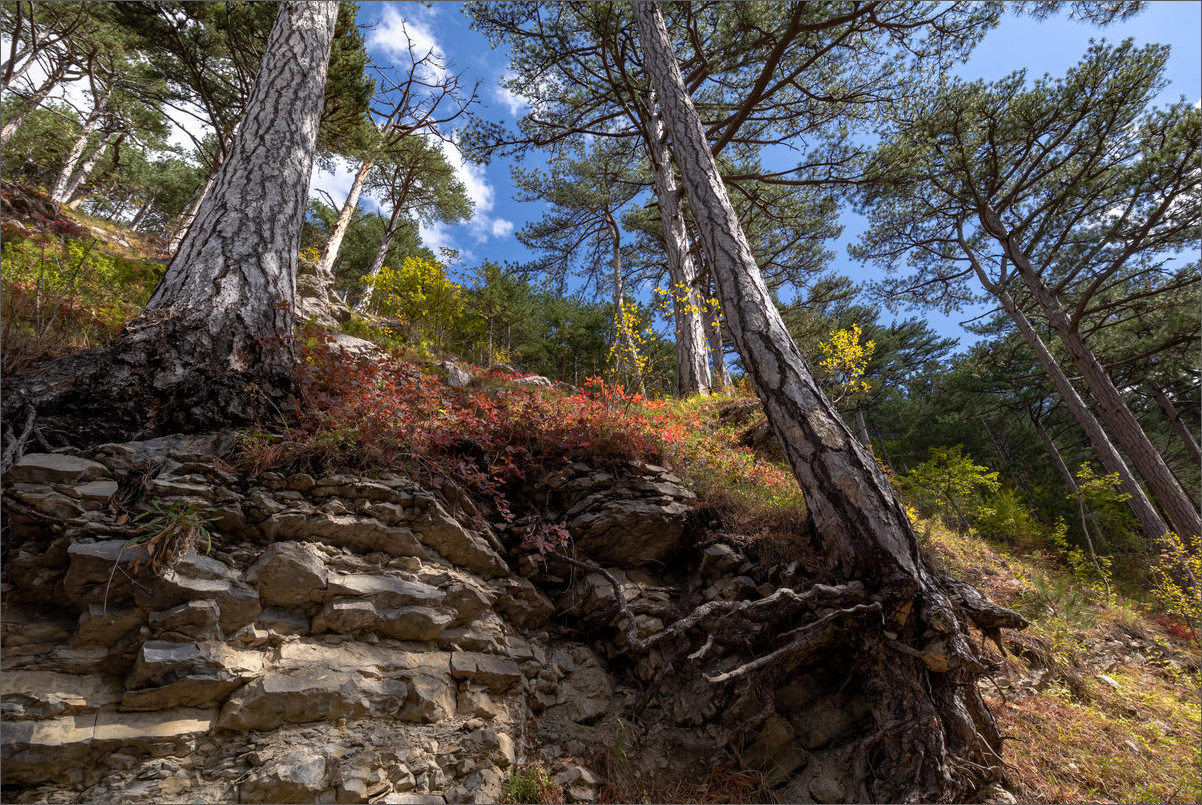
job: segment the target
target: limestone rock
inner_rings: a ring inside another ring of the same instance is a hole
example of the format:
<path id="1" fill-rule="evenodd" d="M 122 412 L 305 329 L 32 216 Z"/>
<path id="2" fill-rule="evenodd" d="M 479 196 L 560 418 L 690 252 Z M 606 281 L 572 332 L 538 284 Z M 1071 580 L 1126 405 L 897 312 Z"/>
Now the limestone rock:
<path id="1" fill-rule="evenodd" d="M 328 596 L 353 597 L 366 598 L 383 607 L 415 606 L 424 607 L 435 606 L 443 602 L 446 593 L 430 585 L 389 576 L 362 574 L 339 574 L 329 576 L 327 590 Z"/>
<path id="2" fill-rule="evenodd" d="M 225 634 L 233 634 L 241 627 L 253 621 L 261 609 L 257 592 L 244 582 L 240 581 L 232 570 L 222 562 L 198 554 L 190 548 L 174 566 L 151 576 L 145 585 L 139 585 L 135 591 L 135 601 L 142 608 L 153 611 L 167 610 L 192 600 L 207 599 L 215 601 L 220 610 L 220 626 Z"/>
<path id="3" fill-rule="evenodd" d="M 271 674 L 254 680 L 231 697 L 223 709 L 218 723 L 221 728 L 236 730 L 272 730 L 282 725 L 320 721 L 335 721 L 341 718 L 360 718 L 372 716 L 396 717 L 405 705 L 409 687 L 402 681 L 394 679 L 370 679 L 357 672 L 319 669 L 311 673 Z"/>
<path id="4" fill-rule="evenodd" d="M 523 678 L 521 670 L 513 660 L 490 655 L 471 652 L 456 652 L 451 654 L 451 673 L 457 679 L 467 679 L 482 685 L 491 691 L 502 693 Z"/>
<path id="5" fill-rule="evenodd" d="M 407 528 L 386 526 L 374 518 L 347 514 L 337 515 L 316 511 L 311 509 L 288 509 L 272 516 L 261 524 L 264 535 L 270 539 L 314 540 L 364 553 L 378 551 L 394 556 L 421 556 L 423 552 L 413 532 Z"/>
<path id="6" fill-rule="evenodd" d="M 239 788 L 240 801 L 246 803 L 289 803 L 312 802 L 326 789 L 327 761 L 323 755 L 315 755 L 311 750 L 298 749 L 273 759 L 251 773 Z"/>
<path id="7" fill-rule="evenodd" d="M 409 695 L 399 717 L 403 721 L 426 723 L 437 723 L 455 715 L 457 708 L 455 684 L 447 676 L 421 673 L 406 677 L 409 687 Z"/>
<path id="8" fill-rule="evenodd" d="M 122 700 L 122 706 L 129 710 L 161 710 L 177 707 L 197 707 L 224 701 L 235 689 L 262 671 L 262 657 L 254 652 L 242 652 L 218 642 L 197 644 L 160 641 L 147 641 L 142 648 L 126 682 L 127 691 Z"/>
<path id="9" fill-rule="evenodd" d="M 484 538 L 466 529 L 435 501 L 431 501 L 422 517 L 412 521 L 413 528 L 418 531 L 422 543 L 439 554 L 453 564 L 484 579 L 490 579 L 509 575 L 511 571 L 503 559 Z"/>
<path id="10" fill-rule="evenodd" d="M 547 620 L 554 611 L 554 606 L 549 599 L 528 580 L 519 576 L 506 576 L 490 581 L 490 587 L 497 592 L 495 606 L 504 616 L 515 624 L 522 627 L 537 627 Z"/>
<path id="11" fill-rule="evenodd" d="M 106 607 L 101 604 L 90 604 L 85 607 L 79 618 L 79 625 L 73 641 L 73 645 L 82 646 L 94 645 L 112 647 L 147 621 L 147 613 L 143 610 L 135 608 L 122 608 L 114 605 Z"/>
<path id="12" fill-rule="evenodd" d="M 532 376 L 515 379 L 512 381 L 515 385 L 550 388 L 556 384 L 545 376 L 537 375 L 530 375 Z"/>
<path id="13" fill-rule="evenodd" d="M 102 463 L 70 455 L 54 453 L 29 453 L 14 463 L 4 476 L 5 485 L 22 483 L 27 484 L 77 484 L 109 477 L 109 471 Z"/>
<path id="14" fill-rule="evenodd" d="M 330 334 L 332 341 L 331 346 L 341 350 L 353 358 L 368 360 L 382 360 L 388 357 L 387 353 L 373 342 L 344 333 L 337 332 Z"/>
<path id="15" fill-rule="evenodd" d="M 69 566 L 64 582 L 66 593 L 72 601 L 81 604 L 93 603 L 101 604 L 106 600 L 111 603 L 128 598 L 133 589 L 130 578 L 136 575 L 132 570 L 135 564 L 144 564 L 147 560 L 145 549 L 140 546 L 129 546 L 126 541 L 117 539 L 92 542 L 79 540 L 73 541 L 67 549 Z"/>
<path id="16" fill-rule="evenodd" d="M 246 580 L 257 587 L 260 601 L 265 606 L 292 606 L 303 605 L 319 598 L 327 580 L 327 571 L 322 557 L 310 545 L 294 542 L 277 542 L 269 546 L 246 573 Z"/>
<path id="17" fill-rule="evenodd" d="M 153 632 L 161 639 L 177 638 L 201 641 L 224 639 L 220 624 L 220 608 L 215 600 L 208 599 L 187 602 L 168 611 L 151 613 L 149 620 L 149 625 Z"/>
<path id="18" fill-rule="evenodd" d="M 466 387 L 475 379 L 473 375 L 452 362 L 446 361 L 441 364 L 441 368 L 447 373 L 447 384 L 454 388 L 462 388 Z"/>
<path id="19" fill-rule="evenodd" d="M 453 619 L 452 615 L 440 608 L 413 606 L 387 607 L 370 600 L 350 598 L 336 598 L 327 602 L 323 608 L 312 620 L 312 632 L 319 634 L 326 631 L 350 635 L 360 635 L 372 633 L 400 640 L 429 641 L 438 638 Z"/>
<path id="20" fill-rule="evenodd" d="M 47 671 L 7 670 L 0 676 L 0 689 L 2 696 L 0 711 L 5 721 L 54 718 L 60 716 L 93 713 L 106 706 L 116 704 L 121 699 L 121 686 L 116 678 L 101 676 L 84 676 Z"/>
<path id="21" fill-rule="evenodd" d="M 614 499 L 603 493 L 595 493 L 569 511 L 569 530 L 578 546 L 599 561 L 625 567 L 634 567 L 668 560 L 680 550 L 686 518 L 692 507 L 681 500 L 671 498 L 657 499 Z"/>

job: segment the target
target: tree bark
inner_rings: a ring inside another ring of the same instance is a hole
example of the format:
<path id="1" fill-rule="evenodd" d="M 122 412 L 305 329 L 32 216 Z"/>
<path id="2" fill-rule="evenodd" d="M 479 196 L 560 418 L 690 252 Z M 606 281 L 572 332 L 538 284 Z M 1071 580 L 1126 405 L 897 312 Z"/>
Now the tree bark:
<path id="1" fill-rule="evenodd" d="M 986 205 L 980 212 L 980 220 L 985 230 L 1003 246 L 1022 280 L 1041 309 L 1094 396 L 1101 418 L 1147 484 L 1153 496 L 1163 508 L 1174 531 L 1182 537 L 1202 534 L 1202 518 L 1196 505 L 1183 491 L 1169 468 L 1125 403 L 1109 375 L 1033 267 L 1028 256 L 994 211 Z"/>
<path id="2" fill-rule="evenodd" d="M 67 63 L 63 60 L 58 62 L 35 92 L 24 101 L 16 112 L 0 128 L 0 146 L 6 145 L 32 112 L 37 109 L 49 94 L 63 79 L 67 71 Z"/>
<path id="3" fill-rule="evenodd" d="M 858 642 L 857 667 L 879 729 L 867 741 L 884 748 L 873 756 L 874 772 L 863 769 L 861 783 L 874 800 L 931 800 L 962 796 L 985 781 L 1001 777 L 1001 737 L 972 680 L 986 667 L 964 638 L 967 630 L 949 596 L 955 588 L 968 616 L 983 597 L 965 584 L 937 578 L 923 558 L 915 534 L 888 481 L 821 392 L 776 309 L 730 201 L 672 50 L 663 19 L 655 2 L 635 0 L 634 14 L 649 80 L 658 97 L 705 254 L 713 270 L 728 324 L 764 409 L 804 493 L 818 555 L 826 557 L 831 574 L 861 580 L 881 606 L 887 628 L 859 622 L 854 640 Z M 1025 624 L 1016 614 L 988 604 L 998 619 L 991 628 Z M 938 662 L 933 654 L 936 641 L 940 645 Z"/>
<path id="4" fill-rule="evenodd" d="M 652 96 L 650 143 L 656 197 L 663 230 L 675 327 L 678 362 L 678 393 L 683 396 L 694 394 L 709 395 L 711 378 L 706 358 L 705 326 L 702 317 L 703 304 L 696 287 L 697 272 L 689 250 L 684 217 L 663 124 L 655 110 Z"/>
<path id="5" fill-rule="evenodd" d="M 293 321 L 297 253 L 315 147 L 328 59 L 339 5 L 332 0 L 281 3 L 238 134 L 193 224 L 145 309 L 109 348 L 79 354 L 51 364 L 37 375 L 10 379 L 4 401 L 5 434 L 10 443 L 15 435 L 8 423 L 25 420 L 31 410 L 63 441 L 82 447 L 108 440 L 214 428 L 274 419 L 292 406 L 295 364 Z"/>
<path id="6" fill-rule="evenodd" d="M 1150 392 L 1185 446 L 1192 462 L 1196 465 L 1202 464 L 1202 451 L 1194 434 L 1186 424 L 1172 402 L 1160 387 L 1150 382 L 1146 384 Z"/>
<path id="7" fill-rule="evenodd" d="M 318 268 L 318 279 L 331 287 L 334 280 L 333 267 L 338 257 L 343 240 L 351 222 L 368 175 L 373 164 L 372 159 L 365 159 L 356 175 L 345 202 L 341 210 L 334 229 L 323 253 Z"/>
<path id="8" fill-rule="evenodd" d="M 855 408 L 855 415 L 857 424 L 860 434 L 861 443 L 870 455 L 874 455 L 870 437 L 862 407 Z"/>

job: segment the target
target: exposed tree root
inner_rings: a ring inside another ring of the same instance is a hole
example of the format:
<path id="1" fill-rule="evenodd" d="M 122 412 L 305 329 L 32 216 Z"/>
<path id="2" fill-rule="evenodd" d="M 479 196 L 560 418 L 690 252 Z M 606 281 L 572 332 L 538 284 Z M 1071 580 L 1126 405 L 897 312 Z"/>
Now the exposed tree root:
<path id="1" fill-rule="evenodd" d="M 605 578 L 614 591 L 613 623 L 623 636 L 625 651 L 641 654 L 675 641 L 679 648 L 662 664 L 639 700 L 643 706 L 667 676 L 677 673 L 690 661 L 702 666 L 701 677 L 715 685 L 745 683 L 770 691 L 795 668 L 821 663 L 824 656 L 853 656 L 853 671 L 870 704 L 876 728 L 854 746 L 851 769 L 862 801 L 935 801 L 961 799 L 1000 777 L 1005 767 L 1001 754 L 1003 737 L 978 691 L 977 680 L 997 670 L 997 663 L 977 653 L 968 639 L 969 623 L 997 642 L 1002 628 L 1021 629 L 1028 624 L 1019 614 L 988 601 L 979 591 L 962 581 L 940 578 L 935 582 L 946 597 L 943 603 L 912 599 L 913 606 L 889 606 L 882 591 L 870 596 L 859 581 L 836 585 L 814 584 L 803 591 L 783 586 L 761 599 L 705 602 L 654 633 L 639 636 L 634 613 L 612 571 L 584 558 L 550 554 L 555 560 Z M 723 665 L 712 668 L 720 646 L 749 646 L 756 655 L 730 668 L 728 652 Z M 902 623 L 885 619 L 888 611 L 907 616 L 924 609 L 936 617 Z M 757 724 L 775 712 L 770 694 Z M 756 726 L 743 723 L 738 731 Z"/>

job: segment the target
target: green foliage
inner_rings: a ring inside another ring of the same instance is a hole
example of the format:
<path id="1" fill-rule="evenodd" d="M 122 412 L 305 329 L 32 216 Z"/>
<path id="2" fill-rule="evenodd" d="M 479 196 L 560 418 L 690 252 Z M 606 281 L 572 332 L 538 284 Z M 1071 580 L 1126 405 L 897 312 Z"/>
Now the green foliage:
<path id="1" fill-rule="evenodd" d="M 1089 461 L 1082 463 L 1077 473 L 1078 492 L 1069 498 L 1080 498 L 1094 518 L 1101 536 L 1106 542 L 1095 547 L 1105 553 L 1136 551 L 1142 543 L 1138 525 L 1131 511 L 1125 504 L 1131 495 L 1121 492 L 1119 474 L 1097 475 Z"/>
<path id="2" fill-rule="evenodd" d="M 561 787 L 552 780 L 549 770 L 537 763 L 519 769 L 504 782 L 501 797 L 502 803 L 541 805 L 563 801 L 563 793 Z"/>
<path id="3" fill-rule="evenodd" d="M 1193 633 L 1195 641 L 1202 640 L 1202 601 L 1199 596 L 1199 581 L 1202 577 L 1202 555 L 1199 537 L 1182 538 L 1170 532 L 1163 541 L 1160 553 L 1153 564 L 1151 575 L 1154 596 L 1161 609 L 1168 615 L 1181 619 Z"/>
<path id="4" fill-rule="evenodd" d="M 929 460 L 898 478 L 899 484 L 929 506 L 933 503 L 946 503 L 954 512 L 961 527 L 968 531 L 971 522 L 994 513 L 985 496 L 997 493 L 1000 487 L 997 472 L 973 463 L 971 457 L 963 455 L 962 448 L 958 445 L 950 448 L 931 448 Z"/>
<path id="5" fill-rule="evenodd" d="M 0 285 L 0 297 L 3 303 L 3 372 L 17 372 L 43 359 L 57 357 L 76 350 L 100 345 L 115 337 L 121 326 L 144 306 L 165 267 L 150 260 L 125 258 L 93 238 L 51 238 L 45 233 L 24 233 L 17 227 L 6 227 L 5 240 L 0 250 L 5 270 Z M 67 220 L 54 226 L 75 226 Z"/>

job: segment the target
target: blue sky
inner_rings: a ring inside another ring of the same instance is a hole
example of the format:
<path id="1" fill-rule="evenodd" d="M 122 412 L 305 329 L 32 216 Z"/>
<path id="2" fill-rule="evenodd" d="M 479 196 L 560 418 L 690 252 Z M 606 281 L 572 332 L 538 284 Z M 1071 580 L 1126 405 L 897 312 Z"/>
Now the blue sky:
<path id="1" fill-rule="evenodd" d="M 1040 22 L 1027 17 L 1007 17 L 977 48 L 968 62 L 956 71 L 963 77 L 993 80 L 1024 67 L 1032 78 L 1047 73 L 1061 75 L 1081 58 L 1092 39 L 1120 40 L 1132 36 L 1138 44 L 1159 43 L 1172 45 L 1167 77 L 1171 84 L 1160 100 L 1165 103 L 1183 96 L 1195 101 L 1202 97 L 1202 2 L 1160 2 L 1153 2 L 1135 18 L 1103 29 L 1059 16 Z M 503 90 L 498 83 L 508 64 L 504 47 L 494 50 L 484 37 L 472 31 L 459 3 L 362 2 L 358 21 L 371 27 L 365 30 L 369 52 L 379 65 L 402 64 L 407 57 L 398 47 L 406 31 L 420 53 L 431 49 L 445 57 L 454 72 L 463 74 L 466 84 L 480 83 L 481 115 L 511 124 L 522 111 L 522 99 Z M 500 263 L 522 261 L 531 256 L 512 234 L 526 222 L 540 216 L 543 204 L 514 202 L 508 160 L 499 159 L 486 166 L 467 165 L 452 147 L 446 149 L 476 207 L 470 223 L 422 230 L 426 245 L 455 247 L 468 267 L 486 258 Z M 845 215 L 846 233 L 836 246 L 836 269 L 859 281 L 867 277 L 865 270 L 846 256 L 845 245 L 859 227 L 855 216 Z M 939 333 L 969 342 L 972 338 L 958 324 L 974 315 L 975 311 L 949 317 L 923 313 Z M 350 186 L 352 166 L 344 166 L 336 174 L 316 176 L 313 183 L 341 201 Z"/>

